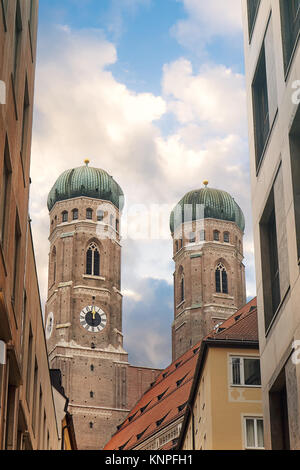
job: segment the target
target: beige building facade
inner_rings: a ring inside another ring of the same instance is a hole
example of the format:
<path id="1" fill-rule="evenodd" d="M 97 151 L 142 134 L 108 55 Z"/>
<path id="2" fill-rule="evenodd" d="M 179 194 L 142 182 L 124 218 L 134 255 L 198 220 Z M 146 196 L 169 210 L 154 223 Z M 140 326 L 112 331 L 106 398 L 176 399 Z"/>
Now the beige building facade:
<path id="1" fill-rule="evenodd" d="M 264 450 L 264 441 L 262 400 L 260 370 L 260 365 L 257 329 L 256 303 L 254 299 L 208 335 L 202 342 L 183 424 L 177 448 L 181 450 Z"/>
<path id="2" fill-rule="evenodd" d="M 300 336 L 300 320 L 299 311 L 300 287 L 299 264 L 300 255 L 299 208 L 300 181 L 299 172 L 299 156 L 300 114 L 299 105 L 300 51 L 299 46 L 300 4 L 298 0 L 273 0 L 249 1 L 243 0 L 244 40 L 249 124 L 249 137 L 253 217 L 260 347 L 265 428 L 265 444 L 267 449 L 300 449 L 300 370 L 297 360 L 297 352 Z"/>

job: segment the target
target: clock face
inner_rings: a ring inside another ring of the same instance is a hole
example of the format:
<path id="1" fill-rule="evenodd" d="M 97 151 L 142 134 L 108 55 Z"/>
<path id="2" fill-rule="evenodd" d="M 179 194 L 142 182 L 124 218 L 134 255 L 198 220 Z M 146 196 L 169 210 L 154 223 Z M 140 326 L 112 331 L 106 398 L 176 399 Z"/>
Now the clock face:
<path id="1" fill-rule="evenodd" d="M 47 318 L 45 331 L 47 340 L 50 339 L 50 338 L 52 334 L 54 322 L 54 317 L 53 312 L 50 312 Z"/>
<path id="2" fill-rule="evenodd" d="M 105 328 L 107 321 L 107 317 L 103 310 L 96 306 L 86 306 L 80 313 L 80 322 L 81 326 L 90 332 L 96 333 L 101 332 Z"/>

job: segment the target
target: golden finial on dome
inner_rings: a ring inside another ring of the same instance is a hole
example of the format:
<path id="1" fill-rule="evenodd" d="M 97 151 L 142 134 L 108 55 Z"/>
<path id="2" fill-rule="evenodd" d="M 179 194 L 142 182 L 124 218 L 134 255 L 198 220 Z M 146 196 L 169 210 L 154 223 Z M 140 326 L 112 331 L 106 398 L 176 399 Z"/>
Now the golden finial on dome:
<path id="1" fill-rule="evenodd" d="M 203 183 L 206 188 L 209 182 L 208 181 L 208 180 L 204 180 Z"/>
<path id="2" fill-rule="evenodd" d="M 90 162 L 90 160 L 89 159 L 85 159 L 84 162 L 86 165 L 87 167 Z"/>

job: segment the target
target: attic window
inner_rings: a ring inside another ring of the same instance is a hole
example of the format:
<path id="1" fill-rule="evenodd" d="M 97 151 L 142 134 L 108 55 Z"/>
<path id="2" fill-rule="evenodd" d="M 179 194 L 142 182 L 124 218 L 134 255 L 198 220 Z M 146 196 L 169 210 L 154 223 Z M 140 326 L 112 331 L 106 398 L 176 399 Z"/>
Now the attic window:
<path id="1" fill-rule="evenodd" d="M 146 426 L 148 427 L 144 429 L 145 430 L 140 433 L 136 435 L 138 441 L 140 438 L 141 438 L 148 428 L 150 426 Z"/>
<path id="2" fill-rule="evenodd" d="M 182 405 L 178 406 L 178 412 L 180 412 L 186 407 L 187 403 L 187 402 L 183 403 Z"/>
<path id="3" fill-rule="evenodd" d="M 162 377 L 165 378 L 168 374 L 168 372 L 166 372 L 162 374 Z"/>
<path id="4" fill-rule="evenodd" d="M 168 415 L 170 413 L 168 412 L 165 416 L 157 421 L 156 422 L 156 426 L 159 427 L 163 422 Z"/>
<path id="5" fill-rule="evenodd" d="M 187 376 L 188 374 L 185 375 L 185 376 L 176 382 L 177 387 L 179 387 Z"/>
<path id="6" fill-rule="evenodd" d="M 236 316 L 235 317 L 235 321 L 239 320 L 239 319 L 241 316 L 241 314 L 240 314 Z"/>
<path id="7" fill-rule="evenodd" d="M 145 407 L 140 408 L 141 413 L 143 413 L 148 406 L 150 404 L 151 400 L 146 404 L 148 405 L 143 406 Z"/>
<path id="8" fill-rule="evenodd" d="M 118 448 L 118 450 L 122 450 L 126 447 L 130 440 L 130 438 L 128 441 Z"/>
<path id="9" fill-rule="evenodd" d="M 249 312 L 250 312 L 256 309 L 256 308 L 257 307 L 252 305 L 250 308 Z"/>
<path id="10" fill-rule="evenodd" d="M 198 347 L 194 349 L 193 352 L 195 354 L 199 351 L 199 347 Z"/>
<path id="11" fill-rule="evenodd" d="M 183 361 L 179 361 L 179 362 L 175 364 L 175 368 L 177 369 L 181 363 Z"/>
<path id="12" fill-rule="evenodd" d="M 133 414 L 134 415 L 129 416 L 128 421 L 131 422 L 135 416 L 136 416 L 137 412 Z"/>
<path id="13" fill-rule="evenodd" d="M 157 396 L 158 400 L 161 400 L 166 393 L 168 389 L 168 387 L 164 392 Z"/>

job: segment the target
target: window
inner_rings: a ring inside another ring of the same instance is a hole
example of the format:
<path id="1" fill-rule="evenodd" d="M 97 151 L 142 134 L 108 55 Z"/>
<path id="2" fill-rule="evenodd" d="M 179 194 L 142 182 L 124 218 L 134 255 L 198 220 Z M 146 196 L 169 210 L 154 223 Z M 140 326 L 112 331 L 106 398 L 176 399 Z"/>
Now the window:
<path id="1" fill-rule="evenodd" d="M 25 82 L 25 87 L 23 105 L 22 132 L 21 149 L 21 153 L 23 166 L 23 168 L 25 163 L 26 157 L 26 149 L 27 141 L 28 129 L 29 111 L 30 107 L 29 96 L 27 76 Z M 25 168 L 22 169 L 25 170 Z"/>
<path id="2" fill-rule="evenodd" d="M 196 239 L 195 233 L 194 232 L 190 232 L 189 235 L 188 239 L 189 243 L 195 243 Z"/>
<path id="3" fill-rule="evenodd" d="M 86 210 L 86 219 L 91 220 L 92 220 L 93 214 L 93 210 L 89 208 Z"/>
<path id="4" fill-rule="evenodd" d="M 261 258 L 261 269 L 265 323 L 266 332 L 271 325 L 273 318 L 278 314 L 280 305 L 290 286 L 289 261 L 288 255 L 287 240 L 286 213 L 282 170 L 280 165 L 276 176 L 260 222 L 260 240 L 262 257 Z"/>
<path id="5" fill-rule="evenodd" d="M 97 246 L 95 243 L 91 243 L 88 248 L 86 255 L 86 274 L 88 275 L 99 276 L 100 274 L 100 254 Z"/>
<path id="6" fill-rule="evenodd" d="M 282 29 L 282 35 L 284 58 L 284 64 L 285 74 L 288 71 L 290 63 L 292 59 L 293 53 L 297 44 L 299 36 L 300 24 L 300 0 L 280 0 L 281 17 Z"/>
<path id="7" fill-rule="evenodd" d="M 119 221 L 120 220 L 116 219 L 116 225 L 115 226 L 116 232 L 119 232 Z"/>
<path id="8" fill-rule="evenodd" d="M 21 233 L 20 224 L 18 215 L 16 215 L 15 226 L 15 230 L 14 251 L 14 269 L 13 288 L 12 299 L 15 303 L 17 299 L 18 289 L 18 285 L 20 269 L 19 263 L 20 265 Z"/>
<path id="9" fill-rule="evenodd" d="M 200 241 L 205 241 L 206 237 L 205 239 L 205 230 L 201 230 L 200 232 L 200 236 L 199 237 Z"/>
<path id="10" fill-rule="evenodd" d="M 9 196 L 11 176 L 11 171 L 9 153 L 8 143 L 6 138 L 6 141 L 4 155 L 3 168 L 1 177 L 0 192 L 0 242 L 4 242 L 6 223 L 6 219 L 9 213 Z"/>
<path id="11" fill-rule="evenodd" d="M 277 88 L 276 69 L 274 49 L 273 35 L 272 18 L 270 17 L 259 58 L 252 86 L 253 112 L 256 159 L 256 169 L 258 169 L 262 159 L 269 134 L 273 124 L 277 111 Z"/>
<path id="12" fill-rule="evenodd" d="M 68 220 L 68 213 L 69 212 L 65 211 L 63 212 L 62 213 L 62 222 L 67 222 Z"/>
<path id="13" fill-rule="evenodd" d="M 15 21 L 14 43 L 13 56 L 13 72 L 14 84 L 16 81 L 16 75 L 18 66 L 18 62 L 20 50 L 21 34 L 22 30 L 22 26 L 21 13 L 20 4 L 19 0 L 17 0 L 16 8 Z"/>
<path id="14" fill-rule="evenodd" d="M 230 237 L 229 232 L 224 232 L 223 237 L 223 239 L 225 243 L 229 243 L 230 241 Z"/>
<path id="15" fill-rule="evenodd" d="M 294 212 L 295 217 L 296 233 L 297 252 L 298 258 L 298 263 L 300 263 L 300 108 L 299 106 L 291 129 L 289 138 L 290 146 L 291 170 L 291 174 L 293 186 Z"/>
<path id="16" fill-rule="evenodd" d="M 56 281 L 56 265 L 57 267 L 56 260 L 56 247 L 54 247 L 52 251 L 51 259 L 52 269 L 52 275 L 53 283 L 57 282 Z"/>
<path id="17" fill-rule="evenodd" d="M 220 235 L 219 231 L 215 230 L 214 229 L 213 236 L 214 241 L 219 241 L 220 237 Z"/>
<path id="18" fill-rule="evenodd" d="M 78 216 L 79 214 L 78 209 L 73 209 L 72 212 L 73 216 L 73 220 L 78 220 Z"/>
<path id="19" fill-rule="evenodd" d="M 236 357 L 231 357 L 231 385 L 250 386 L 261 386 L 260 362 L 260 358 Z"/>
<path id="20" fill-rule="evenodd" d="M 250 42 L 251 40 L 251 39 L 255 25 L 256 18 L 258 9 L 260 4 L 260 0 L 247 0 L 248 18 L 248 22 L 249 38 Z"/>
<path id="21" fill-rule="evenodd" d="M 104 211 L 100 210 L 98 210 L 97 213 L 97 221 L 103 221 L 104 217 Z"/>
<path id="22" fill-rule="evenodd" d="M 247 417 L 244 418 L 245 432 L 245 443 L 246 449 L 264 449 L 264 435 L 263 420 L 262 418 Z"/>
<path id="23" fill-rule="evenodd" d="M 219 263 L 215 271 L 215 275 L 216 291 L 218 293 L 223 293 L 228 294 L 228 285 L 227 274 L 225 266 L 221 263 Z"/>

